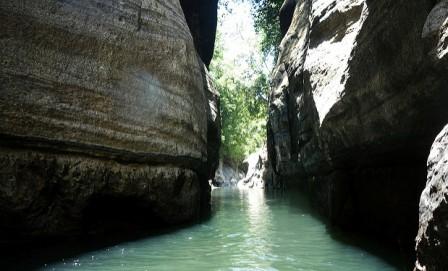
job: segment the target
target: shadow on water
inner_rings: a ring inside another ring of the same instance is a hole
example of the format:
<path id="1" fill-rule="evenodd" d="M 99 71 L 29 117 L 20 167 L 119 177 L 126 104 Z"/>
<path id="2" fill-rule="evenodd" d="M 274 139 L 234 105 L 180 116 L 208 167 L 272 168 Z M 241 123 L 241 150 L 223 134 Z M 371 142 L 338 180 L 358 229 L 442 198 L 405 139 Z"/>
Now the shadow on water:
<path id="1" fill-rule="evenodd" d="M 139 229 L 138 231 L 124 231 L 113 233 L 104 234 L 97 236 L 88 235 L 82 236 L 76 239 L 45 239 L 4 244 L 0 242 L 0 270 L 5 271 L 14 271 L 37 270 L 64 260 L 77 257 L 83 254 L 116 246 L 122 243 L 135 241 L 158 236 L 173 234 L 184 229 L 207 221 L 211 218 L 211 214 L 207 214 L 197 220 L 179 225 L 173 226 L 169 226 L 153 228 L 146 230 Z"/>
<path id="2" fill-rule="evenodd" d="M 188 227 L 188 237 L 194 231 L 204 238 L 224 238 L 216 242 L 206 242 L 216 247 L 223 242 L 233 242 L 228 239 L 235 235 L 234 230 L 242 230 L 238 227 L 256 227 L 265 220 L 258 215 L 267 215 L 256 208 L 259 204 L 263 208 L 269 208 L 268 212 L 281 212 L 277 215 L 270 213 L 273 219 L 287 218 L 291 215 L 303 215 L 311 217 L 319 222 L 330 238 L 344 245 L 358 249 L 382 259 L 390 265 L 399 270 L 407 270 L 404 261 L 397 251 L 378 242 L 357 234 L 351 234 L 339 230 L 331 226 L 326 219 L 321 216 L 313 209 L 307 196 L 298 190 L 289 189 L 287 192 L 281 191 L 261 191 L 265 196 L 256 198 L 250 191 L 243 192 L 234 190 L 229 193 L 224 190 L 213 192 L 211 214 L 198 221 L 180 226 L 148 231 L 137 232 L 130 235 L 110 236 L 99 238 L 86 237 L 75 241 L 67 241 L 61 240 L 50 243 L 30 246 L 25 243 L 19 244 L 14 247 L 1 247 L 0 270 L 35 270 L 67 260 L 95 251 L 113 247 L 129 242 L 168 235 L 178 235 L 177 239 L 182 238 L 180 233 Z M 267 232 L 260 231 L 263 227 L 255 229 L 243 229 L 243 233 L 249 233 L 255 231 L 257 235 L 269 234 L 271 223 L 278 223 L 280 221 L 266 220 L 267 224 L 264 228 Z M 256 224 L 246 224 L 235 221 L 229 221 L 229 219 L 241 220 L 243 215 L 250 215 L 251 211 L 255 219 Z M 194 226 L 200 224 L 209 224 L 213 221 L 214 226 L 205 228 L 207 231 L 216 230 L 207 234 L 194 229 Z M 216 254 L 215 256 L 219 258 L 219 262 L 214 262 L 216 267 L 222 264 L 228 264 L 229 258 L 222 259 L 224 255 Z M 301 239 L 300 229 L 296 229 L 297 233 L 292 232 L 292 238 Z M 254 210 L 243 209 L 250 208 L 250 199 L 256 205 Z M 278 239 L 265 239 L 271 242 L 278 242 Z M 281 239 L 281 241 L 289 243 L 291 239 Z M 204 246 L 201 242 L 193 244 L 197 246 Z M 316 253 L 321 253 L 320 248 L 316 247 Z M 271 234 L 280 234 L 274 230 Z M 288 219 L 283 223 L 291 223 Z M 213 235 L 217 232 L 223 234 Z M 155 242 L 160 246 L 159 240 Z M 209 270 L 199 268 L 196 270 Z M 285 251 L 281 250 L 279 255 Z M 213 257 L 207 259 L 212 261 Z M 255 246 L 251 242 L 250 246 Z M 213 249 L 209 247 L 205 250 Z M 183 246 L 179 249 L 184 250 Z"/>
<path id="3" fill-rule="evenodd" d="M 332 239 L 343 244 L 365 251 L 370 254 L 380 258 L 398 270 L 412 270 L 413 266 L 409 259 L 405 255 L 401 254 L 399 248 L 389 245 L 384 242 L 360 232 L 349 232 L 332 225 L 327 218 L 321 215 L 312 205 L 308 195 L 299 188 L 288 188 L 288 191 L 283 191 L 279 190 L 275 191 L 265 191 L 269 198 L 275 198 L 287 202 L 290 208 L 294 208 L 301 212 L 311 216 L 324 224 L 327 232 Z"/>

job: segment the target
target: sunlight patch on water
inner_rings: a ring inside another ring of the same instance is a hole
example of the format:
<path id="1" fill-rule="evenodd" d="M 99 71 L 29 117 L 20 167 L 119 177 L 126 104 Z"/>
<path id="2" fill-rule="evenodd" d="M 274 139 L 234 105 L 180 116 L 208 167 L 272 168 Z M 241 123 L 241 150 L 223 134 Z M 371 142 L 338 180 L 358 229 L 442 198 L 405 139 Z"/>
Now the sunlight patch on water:
<path id="1" fill-rule="evenodd" d="M 137 271 L 154 270 L 262 270 L 350 271 L 399 270 L 392 263 L 395 256 L 386 251 L 377 251 L 379 254 L 388 254 L 390 262 L 356 246 L 339 242 L 332 237 L 325 226 L 309 207 L 306 201 L 294 194 L 270 195 L 261 190 L 250 191 L 215 189 L 212 194 L 212 206 L 214 213 L 211 219 L 203 223 L 169 233 L 89 252 L 70 259 L 62 259 L 55 263 L 44 266 L 39 270 L 112 270 L 133 270 Z"/>

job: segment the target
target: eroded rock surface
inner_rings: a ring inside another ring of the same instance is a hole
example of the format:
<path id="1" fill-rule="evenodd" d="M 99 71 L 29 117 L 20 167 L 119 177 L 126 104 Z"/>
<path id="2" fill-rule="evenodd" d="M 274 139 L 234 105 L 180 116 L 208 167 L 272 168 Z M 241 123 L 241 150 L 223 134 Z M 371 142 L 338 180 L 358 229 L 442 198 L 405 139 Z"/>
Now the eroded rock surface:
<path id="1" fill-rule="evenodd" d="M 267 158 L 267 152 L 266 147 L 263 147 L 251 154 L 244 160 L 245 168 L 247 168 L 246 172 L 245 177 L 238 181 L 238 188 L 247 189 L 260 189 L 269 188 L 276 185 L 272 181 L 272 173 L 271 168 L 269 162 Z"/>
<path id="2" fill-rule="evenodd" d="M 1 165 L 0 180 L 0 227 L 7 238 L 17 235 L 64 235 L 79 231 L 95 217 L 91 204 L 118 206 L 126 206 L 128 211 L 138 207 L 140 217 L 149 224 L 180 223 L 196 218 L 201 210 L 207 209 L 209 191 L 208 182 L 216 165 L 208 140 L 219 138 L 217 108 L 219 104 L 216 94 L 207 85 L 206 71 L 197 52 L 179 1 L 154 0 L 132 1 L 79 0 L 55 1 L 21 1 L 5 0 L 0 5 L 1 30 L 0 45 L 0 161 Z"/>
<path id="3" fill-rule="evenodd" d="M 397 245 L 411 248 L 417 226 L 418 197 L 424 186 L 426 157 L 434 137 L 448 119 L 448 83 L 446 59 L 446 32 L 441 31 L 447 25 L 438 12 L 432 11 L 438 1 L 424 0 L 401 0 L 397 1 L 377 0 L 304 0 L 297 2 L 291 24 L 281 44 L 278 62 L 274 71 L 271 93 L 268 132 L 268 146 L 269 158 L 278 179 L 307 187 L 316 206 L 336 224 L 351 229 L 375 234 Z"/>
<path id="4" fill-rule="evenodd" d="M 429 271 L 448 270 L 448 260 L 447 256 L 448 248 L 448 126 L 445 126 L 433 143 L 427 164 L 428 172 L 426 186 L 421 196 L 420 201 L 419 229 L 416 241 L 417 259 L 416 266 L 416 270 L 423 271 Z"/>

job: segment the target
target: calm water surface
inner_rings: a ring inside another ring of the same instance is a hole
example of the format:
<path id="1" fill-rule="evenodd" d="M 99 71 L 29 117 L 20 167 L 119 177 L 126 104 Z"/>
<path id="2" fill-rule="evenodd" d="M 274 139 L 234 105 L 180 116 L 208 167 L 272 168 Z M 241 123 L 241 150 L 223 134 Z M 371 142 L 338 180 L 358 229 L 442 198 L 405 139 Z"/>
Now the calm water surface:
<path id="1" fill-rule="evenodd" d="M 328 230 L 326 226 L 310 209 L 305 199 L 299 195 L 290 193 L 283 195 L 267 195 L 262 191 L 249 191 L 216 189 L 212 193 L 213 216 L 208 221 L 187 228 L 137 241 L 128 242 L 65 259 L 43 265 L 39 270 L 133 270 L 137 271 L 152 270 L 302 270 L 310 271 L 315 270 L 348 270 L 398 270 L 396 258 L 392 252 L 370 248 L 366 250 L 359 247 L 364 241 L 347 238 L 343 241 Z"/>

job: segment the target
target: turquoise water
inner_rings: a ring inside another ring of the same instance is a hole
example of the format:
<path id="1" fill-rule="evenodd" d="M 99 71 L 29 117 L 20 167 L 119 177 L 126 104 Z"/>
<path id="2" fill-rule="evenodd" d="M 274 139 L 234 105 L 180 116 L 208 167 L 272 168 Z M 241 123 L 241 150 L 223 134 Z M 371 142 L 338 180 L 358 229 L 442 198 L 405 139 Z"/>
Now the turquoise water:
<path id="1" fill-rule="evenodd" d="M 315 270 L 357 270 L 399 270 L 396 265 L 396 255 L 386 250 L 370 248 L 368 250 L 362 249 L 363 241 L 348 238 L 344 241 L 329 231 L 325 224 L 312 212 L 307 203 L 299 194 L 267 195 L 262 191 L 243 192 L 245 191 L 216 189 L 212 193 L 212 203 L 213 215 L 209 220 L 183 229 L 137 241 L 127 242 L 106 248 L 85 253 L 72 258 L 62 259 L 44 265 L 38 270 L 133 270 L 137 271 L 152 270 L 302 270 L 310 271 Z M 382 257 L 376 256 L 383 253 Z"/>

